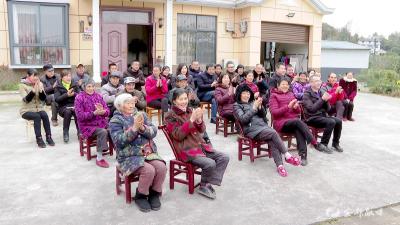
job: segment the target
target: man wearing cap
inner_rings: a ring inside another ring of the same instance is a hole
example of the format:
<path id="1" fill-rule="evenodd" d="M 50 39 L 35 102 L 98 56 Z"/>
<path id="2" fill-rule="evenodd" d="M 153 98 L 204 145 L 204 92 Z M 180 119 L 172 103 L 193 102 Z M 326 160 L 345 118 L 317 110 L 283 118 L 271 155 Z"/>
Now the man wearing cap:
<path id="1" fill-rule="evenodd" d="M 118 66 L 114 63 L 110 63 L 108 67 L 109 69 L 107 74 L 102 76 L 101 86 L 102 86 L 108 83 L 109 82 L 110 74 L 113 72 L 118 71 Z M 123 84 L 123 79 L 120 79 L 120 84 Z"/>
<path id="2" fill-rule="evenodd" d="M 40 79 L 43 84 L 45 93 L 46 93 L 46 105 L 51 105 L 52 115 L 51 119 L 53 127 L 54 126 L 58 126 L 57 111 L 57 103 L 55 102 L 54 95 L 54 91 L 57 84 L 60 79 L 60 75 L 59 74 L 55 74 L 53 66 L 51 64 L 47 64 L 43 66 L 43 70 L 45 74 Z"/>
<path id="3" fill-rule="evenodd" d="M 126 77 L 124 80 L 125 88 L 123 91 L 117 94 L 118 95 L 125 93 L 131 94 L 133 97 L 135 101 L 135 107 L 139 110 L 144 111 L 146 107 L 146 105 L 145 94 L 141 91 L 135 89 L 135 86 L 137 82 L 138 84 L 138 80 L 132 77 Z"/>
<path id="4" fill-rule="evenodd" d="M 176 87 L 172 89 L 169 93 L 169 101 L 172 105 L 172 96 L 174 92 L 177 88 L 181 88 L 185 90 L 188 95 L 188 99 L 189 101 L 188 106 L 192 108 L 196 108 L 199 107 L 200 103 L 200 101 L 193 89 L 188 85 L 187 78 L 185 75 L 181 74 L 177 76 L 176 81 Z"/>
<path id="5" fill-rule="evenodd" d="M 89 74 L 85 72 L 85 68 L 83 64 L 80 64 L 76 67 L 76 71 L 72 78 L 72 82 L 75 83 L 77 83 L 81 91 L 83 88 L 82 84 L 84 84 L 86 85 L 91 78 L 90 78 Z"/>
<path id="6" fill-rule="evenodd" d="M 110 110 L 110 118 L 112 117 L 115 110 L 114 103 L 117 93 L 121 93 L 124 89 L 124 85 L 120 84 L 120 79 L 122 79 L 122 75 L 119 71 L 115 71 L 110 74 L 110 77 L 109 82 L 101 87 L 100 92 L 103 98 Z"/>
<path id="7" fill-rule="evenodd" d="M 132 77 L 138 80 L 137 84 L 135 85 L 135 89 L 141 91 L 143 86 L 145 85 L 145 78 L 143 73 L 141 69 L 140 71 L 140 62 L 136 60 L 132 62 L 130 67 L 124 72 L 123 77 L 124 78 L 128 77 Z"/>

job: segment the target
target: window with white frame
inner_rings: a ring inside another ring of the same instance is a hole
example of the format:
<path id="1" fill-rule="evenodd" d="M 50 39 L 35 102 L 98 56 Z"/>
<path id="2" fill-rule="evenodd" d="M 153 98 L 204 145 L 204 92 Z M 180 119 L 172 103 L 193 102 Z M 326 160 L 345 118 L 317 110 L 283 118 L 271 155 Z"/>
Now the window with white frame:
<path id="1" fill-rule="evenodd" d="M 198 60 L 201 64 L 216 63 L 216 17 L 214 16 L 193 15 L 189 14 L 178 14 L 177 21 L 177 63 L 183 63 L 190 64 L 194 59 Z"/>
<path id="2" fill-rule="evenodd" d="M 28 2 L 20 2 L 8 1 L 9 17 L 9 28 L 10 40 L 11 62 L 11 66 L 41 66 L 48 63 L 55 65 L 69 65 L 69 57 L 68 50 L 69 46 L 68 29 L 68 4 L 59 4 Z"/>

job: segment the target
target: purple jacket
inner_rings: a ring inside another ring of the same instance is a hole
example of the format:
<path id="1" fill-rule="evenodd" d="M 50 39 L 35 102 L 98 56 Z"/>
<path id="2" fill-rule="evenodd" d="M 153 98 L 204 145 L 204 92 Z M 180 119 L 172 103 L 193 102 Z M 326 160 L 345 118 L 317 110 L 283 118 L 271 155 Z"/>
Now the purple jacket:
<path id="1" fill-rule="evenodd" d="M 87 138 L 91 137 L 97 128 L 106 128 L 108 124 L 107 118 L 108 118 L 110 112 L 106 104 L 101 95 L 95 92 L 94 94 L 90 95 L 83 91 L 76 96 L 74 104 L 78 125 L 81 132 L 84 137 Z M 103 116 L 97 115 L 92 114 L 96 109 L 95 104 L 101 103 L 106 112 Z"/>
<path id="2" fill-rule="evenodd" d="M 298 101 L 302 100 L 304 92 L 310 85 L 309 83 L 304 83 L 296 82 L 292 84 L 292 91 Z"/>

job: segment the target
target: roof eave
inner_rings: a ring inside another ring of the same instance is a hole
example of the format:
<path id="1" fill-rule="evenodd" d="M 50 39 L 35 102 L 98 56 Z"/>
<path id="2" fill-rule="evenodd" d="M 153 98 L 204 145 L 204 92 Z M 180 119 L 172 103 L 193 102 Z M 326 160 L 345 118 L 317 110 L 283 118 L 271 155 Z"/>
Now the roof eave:
<path id="1" fill-rule="evenodd" d="M 311 4 L 312 2 L 314 6 L 324 15 L 328 15 L 333 13 L 335 9 L 334 8 L 330 8 L 328 7 L 323 3 L 319 0 L 310 0 Z"/>

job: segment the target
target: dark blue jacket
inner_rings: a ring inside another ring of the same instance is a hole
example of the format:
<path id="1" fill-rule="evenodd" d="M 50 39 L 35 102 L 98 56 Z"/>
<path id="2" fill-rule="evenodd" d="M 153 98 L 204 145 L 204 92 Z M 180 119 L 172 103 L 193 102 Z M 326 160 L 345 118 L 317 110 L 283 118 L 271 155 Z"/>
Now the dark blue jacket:
<path id="1" fill-rule="evenodd" d="M 197 83 L 198 87 L 197 94 L 200 99 L 201 99 L 206 92 L 215 90 L 215 87 L 211 87 L 211 84 L 218 79 L 216 75 L 211 75 L 206 72 L 202 72 L 199 77 L 198 75 Z"/>

